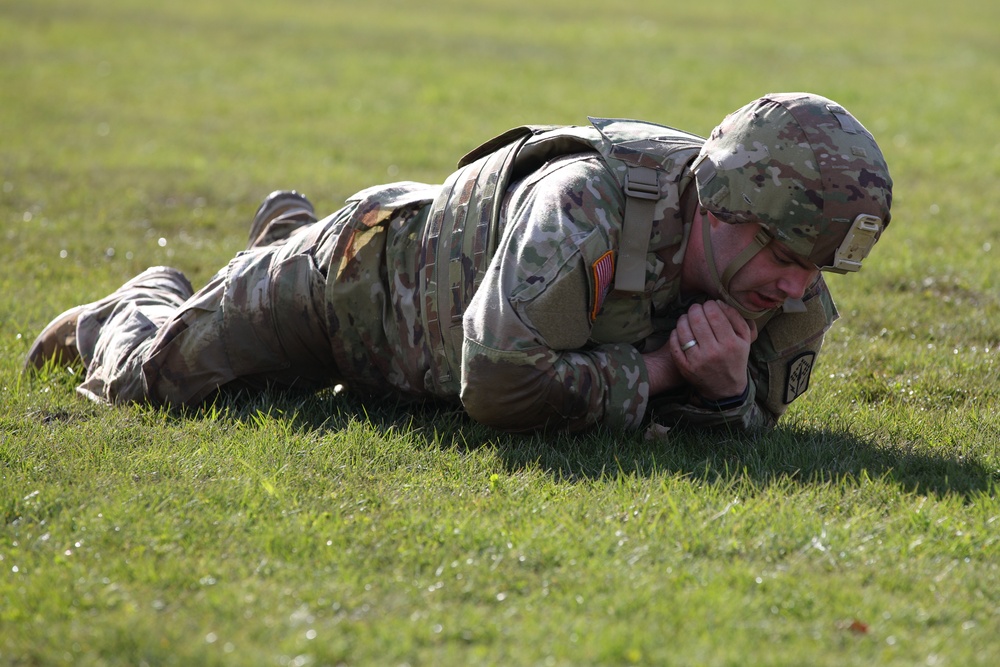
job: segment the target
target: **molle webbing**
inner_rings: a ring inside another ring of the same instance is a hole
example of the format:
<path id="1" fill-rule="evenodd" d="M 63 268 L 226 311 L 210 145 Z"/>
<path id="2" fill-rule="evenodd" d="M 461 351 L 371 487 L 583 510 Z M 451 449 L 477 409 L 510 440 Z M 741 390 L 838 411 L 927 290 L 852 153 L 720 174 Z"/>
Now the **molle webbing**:
<path id="1" fill-rule="evenodd" d="M 448 350 L 462 350 L 462 316 L 469 301 L 481 283 L 487 265 L 495 250 L 500 212 L 513 158 L 531 133 L 518 133 L 513 142 L 468 163 L 450 176 L 433 204 L 420 246 L 425 251 L 418 267 L 423 285 L 420 312 L 424 333 L 433 352 L 432 367 L 425 380 L 426 388 L 440 395 L 454 395 L 458 393 L 460 379 L 449 358 Z"/>

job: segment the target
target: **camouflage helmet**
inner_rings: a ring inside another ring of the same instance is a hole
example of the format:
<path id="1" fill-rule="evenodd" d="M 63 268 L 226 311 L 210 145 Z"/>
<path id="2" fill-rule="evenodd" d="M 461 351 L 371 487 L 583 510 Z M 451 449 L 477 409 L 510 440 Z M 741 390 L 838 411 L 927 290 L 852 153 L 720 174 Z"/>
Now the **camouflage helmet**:
<path id="1" fill-rule="evenodd" d="M 727 223 L 757 222 L 774 238 L 823 269 L 841 272 L 856 271 L 890 220 L 892 182 L 883 156 L 873 136 L 843 107 L 824 97 L 807 93 L 767 94 L 727 116 L 705 142 L 694 164 L 700 205 Z"/>

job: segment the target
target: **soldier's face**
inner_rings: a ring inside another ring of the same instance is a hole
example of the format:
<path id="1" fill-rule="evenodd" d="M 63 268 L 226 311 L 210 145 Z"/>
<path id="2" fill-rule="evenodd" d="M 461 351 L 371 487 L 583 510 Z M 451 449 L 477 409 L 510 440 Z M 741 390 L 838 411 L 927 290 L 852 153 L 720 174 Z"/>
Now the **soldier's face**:
<path id="1" fill-rule="evenodd" d="M 773 240 L 750 259 L 733 277 L 729 285 L 730 294 L 748 310 L 757 311 L 780 307 L 788 298 L 799 299 L 818 276 L 819 271 L 817 267 L 779 242 Z M 759 228 L 753 224 L 725 224 L 712 216 L 712 235 L 716 261 L 721 271 L 751 243 Z"/>

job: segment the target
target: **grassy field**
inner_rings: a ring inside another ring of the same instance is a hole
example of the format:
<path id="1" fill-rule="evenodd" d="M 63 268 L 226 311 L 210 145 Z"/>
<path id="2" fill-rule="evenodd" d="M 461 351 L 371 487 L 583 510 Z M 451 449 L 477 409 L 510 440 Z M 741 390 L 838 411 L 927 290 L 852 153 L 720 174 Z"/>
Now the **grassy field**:
<path id="1" fill-rule="evenodd" d="M 1000 197 L 1000 5 L 991 0 L 770 3 L 558 0 L 518 3 L 471 0 L 266 1 L 0 0 L 0 665 L 40 665 L 955 665 L 1000 665 Z M 803 89 L 833 97 L 855 112 L 882 143 L 896 183 L 893 223 L 862 273 L 829 280 L 843 316 L 831 334 L 809 390 L 775 432 L 757 439 L 674 433 L 667 442 L 599 431 L 584 437 L 509 437 L 475 425 L 459 414 L 362 405 L 344 394 L 242 396 L 185 414 L 92 405 L 73 394 L 80 370 L 60 369 L 28 381 L 18 374 L 24 353 L 42 325 L 70 305 L 99 298 L 148 265 L 171 264 L 200 284 L 244 245 L 248 219 L 270 189 L 298 187 L 327 213 L 362 186 L 399 179 L 441 182 L 466 149 L 520 123 L 584 123 L 588 115 L 644 118 L 706 134 L 725 113 L 768 91 Z"/>

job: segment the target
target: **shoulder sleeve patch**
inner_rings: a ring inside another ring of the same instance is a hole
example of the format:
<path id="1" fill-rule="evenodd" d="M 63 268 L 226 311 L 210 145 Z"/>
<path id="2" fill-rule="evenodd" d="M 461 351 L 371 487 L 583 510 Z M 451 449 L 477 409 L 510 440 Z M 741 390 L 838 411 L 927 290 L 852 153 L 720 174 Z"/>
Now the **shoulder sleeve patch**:
<path id="1" fill-rule="evenodd" d="M 787 377 L 785 390 L 784 403 L 789 404 L 795 399 L 807 390 L 816 356 L 815 352 L 810 351 L 801 353 L 790 360 L 787 367 Z"/>
<path id="2" fill-rule="evenodd" d="M 592 301 L 593 305 L 591 313 L 591 322 L 595 319 L 600 312 L 611 285 L 615 273 L 614 264 L 614 254 L 612 250 L 608 250 L 592 265 L 594 293 Z"/>

